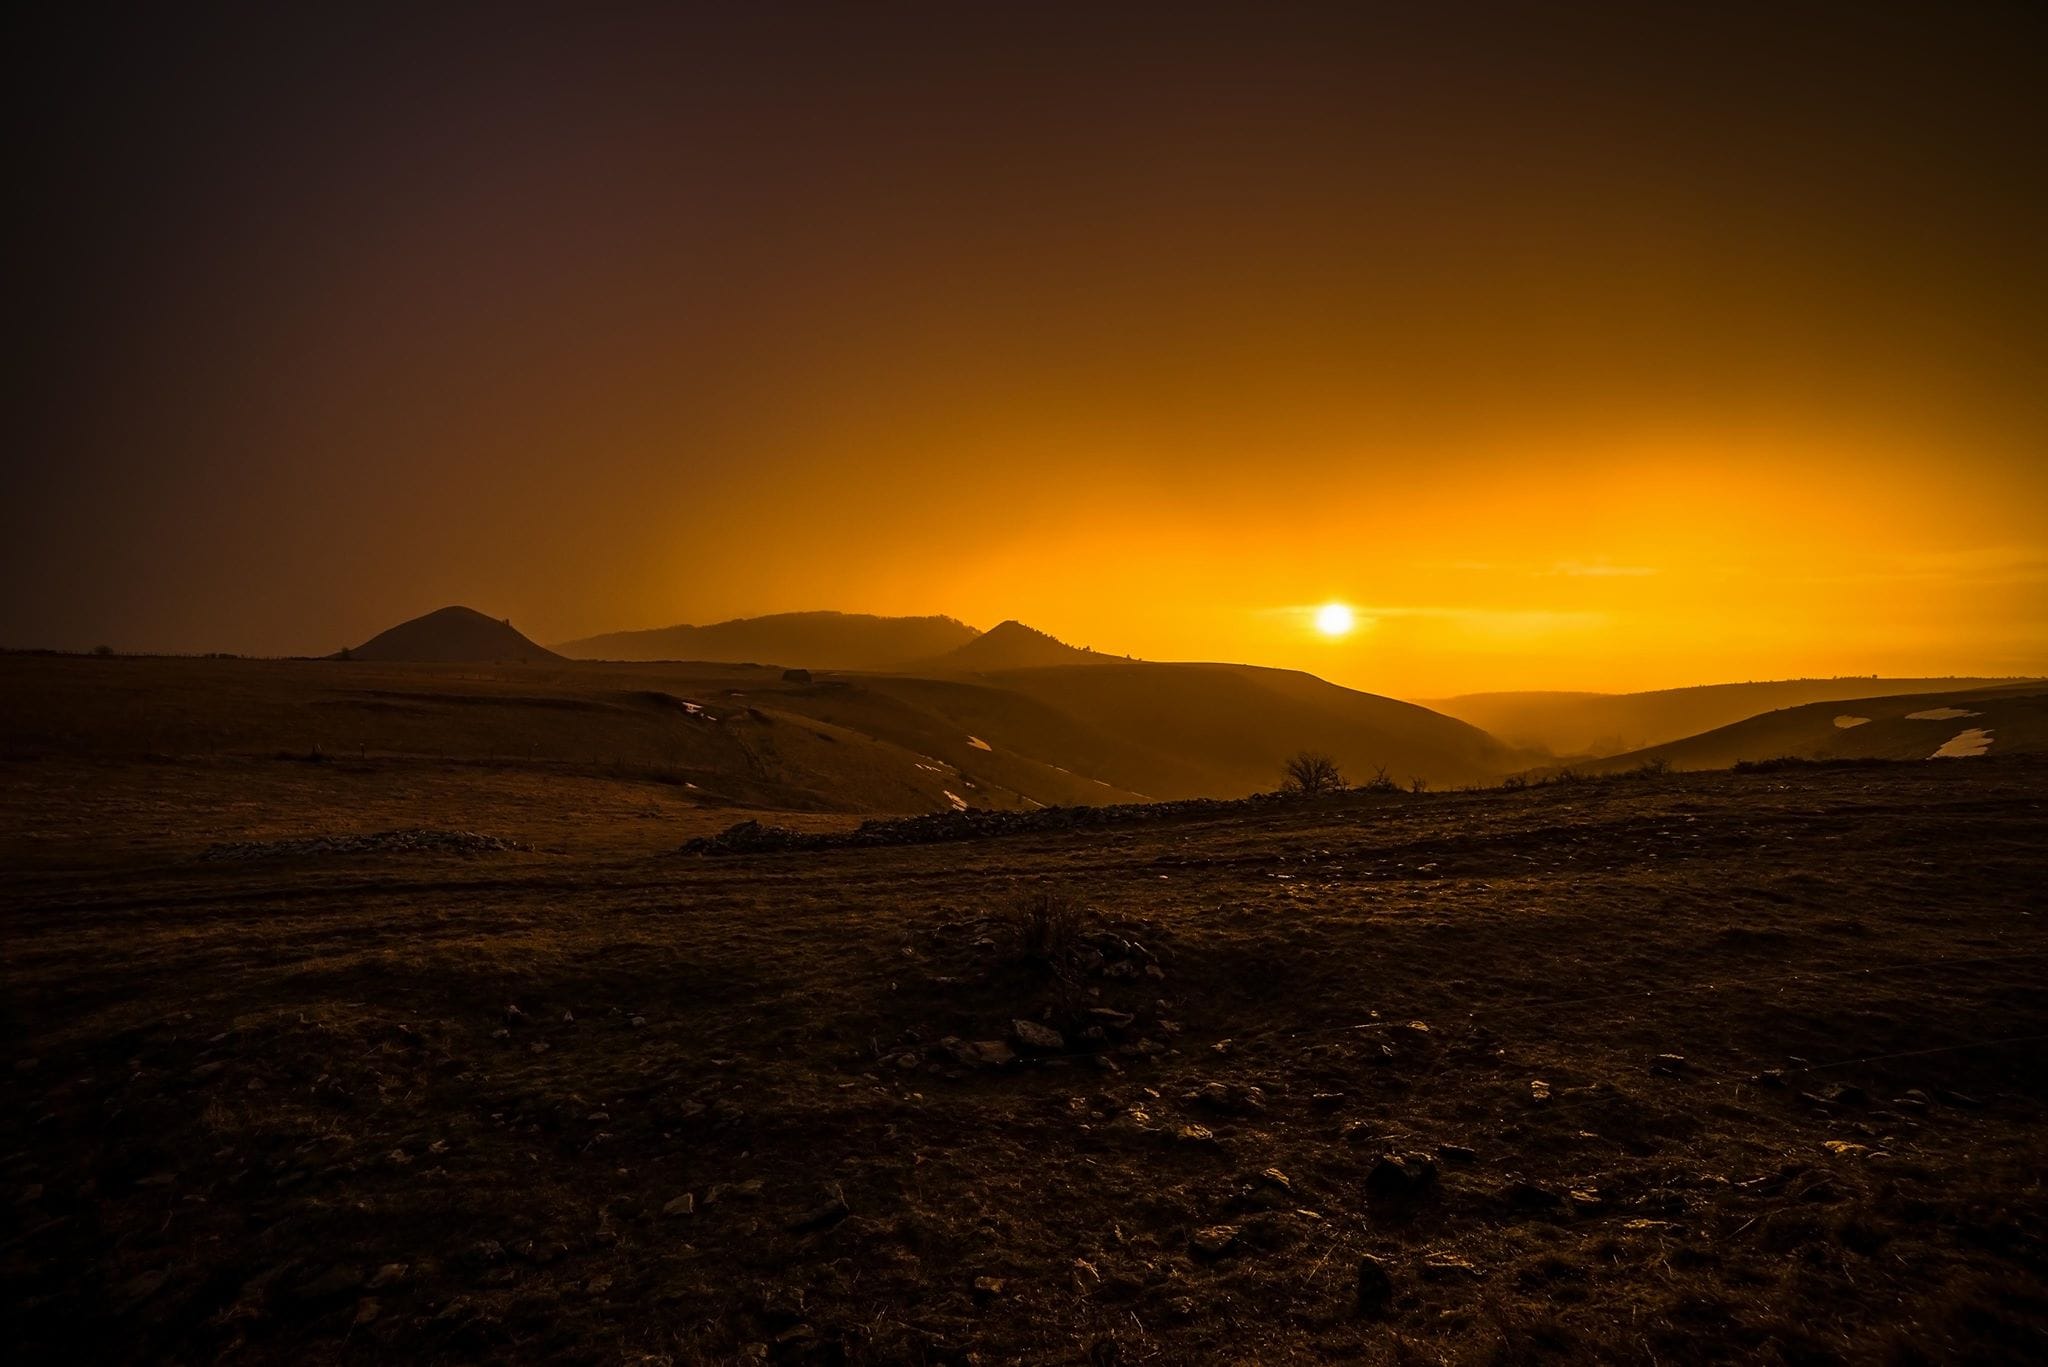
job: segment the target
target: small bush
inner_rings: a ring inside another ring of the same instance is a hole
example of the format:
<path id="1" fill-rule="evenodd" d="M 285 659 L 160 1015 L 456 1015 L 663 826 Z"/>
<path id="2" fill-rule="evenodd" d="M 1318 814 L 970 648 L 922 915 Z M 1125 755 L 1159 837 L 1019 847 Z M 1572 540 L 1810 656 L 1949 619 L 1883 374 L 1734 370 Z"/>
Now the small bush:
<path id="1" fill-rule="evenodd" d="M 1019 956 L 1047 968 L 1062 965 L 1072 960 L 1082 930 L 1083 908 L 1077 897 L 1062 888 L 1042 887 L 1030 891 L 1014 906 L 1000 915 L 1014 933 Z"/>
<path id="2" fill-rule="evenodd" d="M 1375 766 L 1375 771 L 1372 777 L 1359 786 L 1359 791 L 1371 793 L 1395 793 L 1401 791 L 1399 786 L 1389 775 L 1385 765 Z"/>
<path id="3" fill-rule="evenodd" d="M 1304 750 L 1287 760 L 1283 767 L 1282 792 L 1306 796 L 1311 796 L 1337 792 L 1345 786 L 1335 759 L 1327 754 Z"/>

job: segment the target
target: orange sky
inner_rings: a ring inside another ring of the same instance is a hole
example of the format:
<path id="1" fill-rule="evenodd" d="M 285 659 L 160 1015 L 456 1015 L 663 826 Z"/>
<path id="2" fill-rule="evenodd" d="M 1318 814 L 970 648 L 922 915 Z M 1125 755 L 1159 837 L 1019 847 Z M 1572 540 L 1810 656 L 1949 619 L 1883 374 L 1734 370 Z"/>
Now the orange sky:
<path id="1" fill-rule="evenodd" d="M 143 18 L 23 37 L 49 78 L 27 100 L 29 414 L 0 509 L 0 644 L 322 653 L 449 601 L 508 616 L 538 639 L 813 607 L 1021 619 L 1098 650 L 1287 664 L 1404 697 L 1518 687 L 1627 688 L 1806 674 L 2048 673 L 2048 228 L 2037 8 L 1856 5 L 1644 13 L 1645 6 L 1469 6 L 1395 18 L 1341 6 L 1102 11 L 1068 5 L 685 13 L 669 5 L 523 23 L 262 12 L 231 24 Z M 1312 632 L 1304 610 L 1333 599 L 1357 606 L 1361 629 L 1339 641 Z"/>

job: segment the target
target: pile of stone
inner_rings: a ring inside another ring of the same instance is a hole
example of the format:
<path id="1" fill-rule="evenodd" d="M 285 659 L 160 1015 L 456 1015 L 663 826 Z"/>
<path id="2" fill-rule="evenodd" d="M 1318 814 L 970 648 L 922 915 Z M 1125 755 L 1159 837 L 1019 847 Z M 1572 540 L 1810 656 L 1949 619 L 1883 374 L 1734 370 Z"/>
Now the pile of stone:
<path id="1" fill-rule="evenodd" d="M 265 841 L 242 841 L 214 843 L 198 856 L 203 861 L 251 861 L 346 856 L 406 854 L 431 854 L 470 857 L 521 850 L 527 848 L 516 842 L 468 831 L 417 828 L 376 833 L 304 837 Z"/>
<path id="2" fill-rule="evenodd" d="M 1015 812 L 972 808 L 897 818 L 868 820 L 849 833 L 803 833 L 746 820 L 717 835 L 689 840 L 680 848 L 683 854 L 715 855 L 937 843 L 1030 833 L 1111 828 L 1225 815 L 1302 801 L 1294 796 L 1263 794 L 1237 799 L 1200 799 L 1093 806 L 1048 807 Z"/>

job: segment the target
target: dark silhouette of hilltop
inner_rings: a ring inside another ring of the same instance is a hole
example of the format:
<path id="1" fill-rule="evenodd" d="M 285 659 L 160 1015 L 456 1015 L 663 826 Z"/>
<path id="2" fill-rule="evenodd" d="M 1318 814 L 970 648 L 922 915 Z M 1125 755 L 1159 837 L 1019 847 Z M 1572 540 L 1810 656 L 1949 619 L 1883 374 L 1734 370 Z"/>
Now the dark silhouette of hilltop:
<path id="1" fill-rule="evenodd" d="M 401 623 L 383 632 L 363 644 L 342 653 L 347 658 L 368 661 L 397 662 L 549 662 L 562 658 L 532 641 L 505 621 L 487 616 L 468 607 L 450 606 Z"/>
<path id="2" fill-rule="evenodd" d="M 932 669 L 942 672 L 990 672 L 1053 667 L 1107 662 L 1111 658 L 1067 645 L 1050 635 L 1011 618 L 929 663 Z"/>
<path id="3" fill-rule="evenodd" d="M 560 653 L 571 658 L 628 661 L 682 660 L 721 663 L 765 663 L 817 669 L 888 669 L 938 657 L 978 638 L 976 629 L 947 616 L 895 617 L 827 611 L 808 611 L 738 619 L 703 626 L 687 625 L 603 634 L 561 644 Z"/>

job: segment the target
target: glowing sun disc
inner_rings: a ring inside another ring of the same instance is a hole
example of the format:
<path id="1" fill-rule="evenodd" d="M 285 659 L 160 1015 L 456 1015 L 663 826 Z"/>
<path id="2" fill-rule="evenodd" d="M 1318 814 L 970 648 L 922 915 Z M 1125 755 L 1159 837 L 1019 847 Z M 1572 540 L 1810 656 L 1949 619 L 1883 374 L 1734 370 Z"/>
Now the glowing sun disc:
<path id="1" fill-rule="evenodd" d="M 1316 628 L 1326 635 L 1334 637 L 1346 635 L 1353 630 L 1355 623 L 1353 610 L 1344 604 L 1332 603 L 1318 609 L 1315 616 Z"/>

